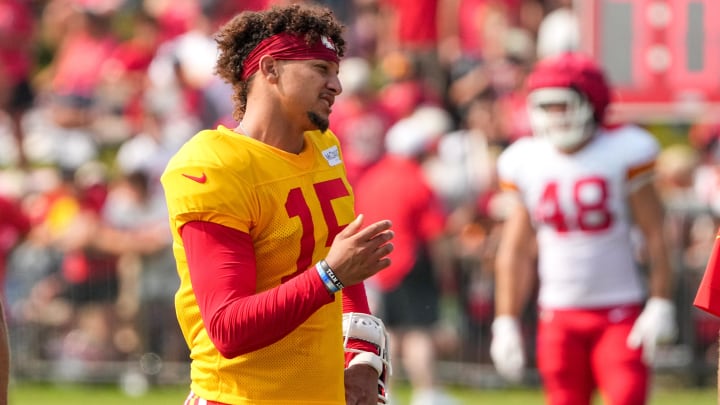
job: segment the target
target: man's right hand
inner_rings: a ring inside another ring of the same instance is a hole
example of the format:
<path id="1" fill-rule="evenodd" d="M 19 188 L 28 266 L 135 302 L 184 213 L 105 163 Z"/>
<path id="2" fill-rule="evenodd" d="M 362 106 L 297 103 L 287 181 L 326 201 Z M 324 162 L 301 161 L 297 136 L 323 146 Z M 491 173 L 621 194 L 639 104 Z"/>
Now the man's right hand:
<path id="1" fill-rule="evenodd" d="M 492 339 L 490 349 L 490 355 L 497 371 L 501 376 L 513 382 L 518 382 L 522 379 L 525 366 L 525 356 L 522 336 L 520 330 L 519 321 L 514 317 L 506 315 L 502 315 L 495 318 L 492 324 Z"/>
<path id="2" fill-rule="evenodd" d="M 390 259 L 386 256 L 393 251 L 393 246 L 389 241 L 394 237 L 394 233 L 390 230 L 392 223 L 388 220 L 379 221 L 362 229 L 363 217 L 361 213 L 336 236 L 325 260 L 342 283 L 347 286 L 359 283 L 390 265 Z"/>

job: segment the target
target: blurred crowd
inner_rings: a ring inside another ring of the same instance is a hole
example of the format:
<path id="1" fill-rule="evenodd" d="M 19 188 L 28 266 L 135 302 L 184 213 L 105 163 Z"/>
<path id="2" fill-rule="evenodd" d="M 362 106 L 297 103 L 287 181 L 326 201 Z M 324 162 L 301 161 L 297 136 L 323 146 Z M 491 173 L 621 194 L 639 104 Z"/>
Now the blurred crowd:
<path id="1" fill-rule="evenodd" d="M 187 362 L 186 349 L 175 320 L 173 296 L 178 284 L 164 202 L 158 179 L 169 157 L 195 132 L 222 124 L 234 129 L 230 88 L 212 74 L 216 55 L 213 31 L 241 10 L 259 10 L 284 0 L 0 0 L 0 282 L 4 284 L 16 375 L 33 360 L 58 360 L 57 378 L 82 379 L 93 375 L 93 362 L 136 360 L 149 352 L 166 362 Z M 433 254 L 436 281 L 443 296 L 443 315 L 434 336 L 441 358 L 473 362 L 488 362 L 489 327 L 493 316 L 493 255 L 505 208 L 495 175 L 495 158 L 510 142 L 530 134 L 522 82 L 538 57 L 580 46 L 571 0 L 331 0 L 320 2 L 332 8 L 347 26 L 348 52 L 339 69 L 344 90 L 334 106 L 330 126 L 340 139 L 350 182 L 355 184 L 391 150 L 416 157 L 447 218 L 439 248 Z M 694 292 L 714 239 L 720 213 L 720 125 L 681 123 L 671 129 L 683 134 L 668 142 L 658 163 L 658 184 L 669 209 L 668 232 L 676 249 L 680 285 Z M 716 339 L 716 321 L 693 311 L 692 338 L 706 351 Z M 385 137 L 403 131 L 414 131 L 412 136 Z"/>

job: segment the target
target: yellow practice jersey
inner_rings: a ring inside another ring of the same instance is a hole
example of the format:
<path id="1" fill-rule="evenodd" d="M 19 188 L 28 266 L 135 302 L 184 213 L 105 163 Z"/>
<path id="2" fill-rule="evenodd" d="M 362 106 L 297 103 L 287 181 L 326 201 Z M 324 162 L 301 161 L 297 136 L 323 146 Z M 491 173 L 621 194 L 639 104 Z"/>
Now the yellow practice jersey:
<path id="1" fill-rule="evenodd" d="M 305 133 L 305 148 L 300 154 L 287 153 L 221 126 L 216 130 L 202 131 L 185 144 L 169 163 L 161 179 L 166 195 L 174 241 L 174 252 L 181 284 L 175 298 L 176 312 L 180 326 L 191 351 L 191 389 L 202 398 L 230 404 L 344 404 L 342 325 L 342 301 L 338 295 L 333 303 L 323 306 L 298 328 L 272 345 L 231 359 L 224 358 L 213 345 L 204 326 L 191 284 L 183 243 L 178 231 L 188 221 L 208 221 L 248 233 L 253 241 L 257 267 L 257 293 L 277 286 L 297 273 L 305 271 L 326 256 L 335 234 L 354 219 L 354 196 L 346 178 L 337 139 L 331 132 L 314 131 Z"/>

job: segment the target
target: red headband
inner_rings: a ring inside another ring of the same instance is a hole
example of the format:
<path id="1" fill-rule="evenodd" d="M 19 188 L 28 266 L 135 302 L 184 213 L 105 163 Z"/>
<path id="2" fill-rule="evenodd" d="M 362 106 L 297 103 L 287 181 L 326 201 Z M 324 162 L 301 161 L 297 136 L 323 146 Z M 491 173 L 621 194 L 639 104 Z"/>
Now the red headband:
<path id="1" fill-rule="evenodd" d="M 242 80 L 246 80 L 259 69 L 259 61 L 265 55 L 270 55 L 275 58 L 281 60 L 302 60 L 319 59 L 339 63 L 339 58 L 336 47 L 329 37 L 323 36 L 313 44 L 308 45 L 304 38 L 293 34 L 283 32 L 264 39 L 254 48 L 246 58 L 243 64 Z"/>

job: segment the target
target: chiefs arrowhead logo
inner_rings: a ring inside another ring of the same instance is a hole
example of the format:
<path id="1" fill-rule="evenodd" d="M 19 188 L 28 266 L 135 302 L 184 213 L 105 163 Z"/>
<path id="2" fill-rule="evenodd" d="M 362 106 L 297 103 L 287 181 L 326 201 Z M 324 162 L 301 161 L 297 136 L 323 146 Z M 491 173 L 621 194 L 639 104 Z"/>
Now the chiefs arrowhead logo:
<path id="1" fill-rule="evenodd" d="M 322 43 L 326 48 L 335 52 L 337 52 L 337 50 L 334 44 L 330 38 L 326 36 L 321 36 L 321 38 L 320 38 Z"/>
<path id="2" fill-rule="evenodd" d="M 183 176 L 198 183 L 204 184 L 207 180 L 205 173 L 202 173 L 202 175 L 198 177 L 199 176 L 195 176 L 183 173 L 182 176 Z"/>

